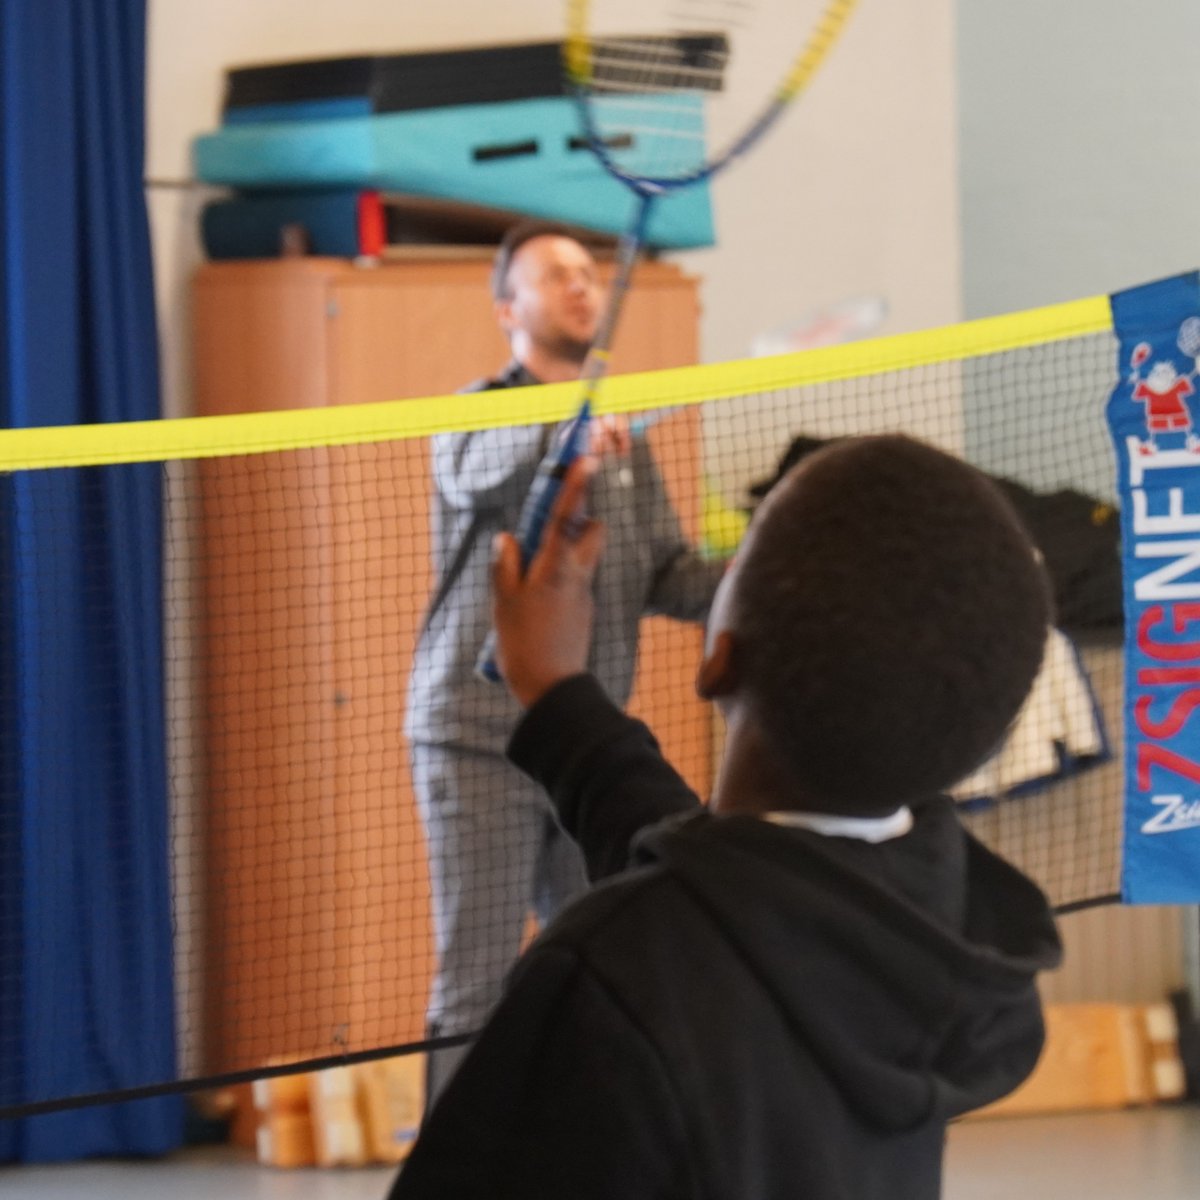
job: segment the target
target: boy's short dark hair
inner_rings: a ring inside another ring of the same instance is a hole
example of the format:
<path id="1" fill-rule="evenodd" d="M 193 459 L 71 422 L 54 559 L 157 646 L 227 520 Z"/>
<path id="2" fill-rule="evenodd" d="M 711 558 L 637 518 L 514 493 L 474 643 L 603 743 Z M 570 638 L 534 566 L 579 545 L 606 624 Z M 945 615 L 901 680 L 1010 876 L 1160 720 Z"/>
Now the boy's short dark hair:
<path id="1" fill-rule="evenodd" d="M 772 491 L 757 515 L 744 562 L 740 564 L 734 617 L 748 692 L 769 737 L 790 763 L 808 796 L 836 809 L 886 808 L 934 794 L 958 782 L 998 747 L 1025 698 L 1039 669 L 1051 614 L 1048 584 L 1028 538 L 1007 501 L 980 471 L 938 450 L 904 436 L 847 439 L 814 454 Z"/>
<path id="2" fill-rule="evenodd" d="M 494 300 L 510 299 L 508 278 L 513 258 L 523 245 L 534 238 L 545 236 L 565 237 L 577 242 L 581 240 L 569 226 L 556 222 L 531 220 L 521 222 L 509 228 L 501 240 L 494 258 L 491 279 L 491 289 Z"/>

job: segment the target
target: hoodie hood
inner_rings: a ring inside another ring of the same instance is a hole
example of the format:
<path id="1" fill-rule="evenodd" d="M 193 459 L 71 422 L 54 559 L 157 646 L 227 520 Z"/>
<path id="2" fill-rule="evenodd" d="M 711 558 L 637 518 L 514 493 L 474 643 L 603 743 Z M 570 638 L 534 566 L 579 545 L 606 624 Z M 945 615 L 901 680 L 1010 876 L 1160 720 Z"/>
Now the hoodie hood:
<path id="1" fill-rule="evenodd" d="M 798 1036 L 808 1045 L 851 1108 L 880 1130 L 903 1131 L 932 1118 L 948 1118 L 1004 1095 L 1026 1077 L 1035 1064 L 1045 1038 L 1034 976 L 1060 962 L 1060 943 L 1045 898 L 1033 883 L 966 833 L 947 798 L 939 797 L 915 808 L 914 830 L 902 837 L 875 845 L 774 824 L 747 816 L 694 815 L 648 829 L 635 845 L 637 862 L 660 867 L 681 883 L 718 933 L 727 939 Z"/>

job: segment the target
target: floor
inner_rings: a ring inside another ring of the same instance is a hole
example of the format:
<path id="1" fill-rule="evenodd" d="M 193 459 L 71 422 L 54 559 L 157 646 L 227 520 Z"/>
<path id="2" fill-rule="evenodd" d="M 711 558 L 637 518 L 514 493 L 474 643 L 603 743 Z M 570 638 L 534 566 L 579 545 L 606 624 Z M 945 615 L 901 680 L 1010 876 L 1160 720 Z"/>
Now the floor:
<path id="1" fill-rule="evenodd" d="M 1189 1105 L 1086 1115 L 999 1119 L 959 1124 L 950 1133 L 943 1200 L 1159 1200 L 1196 1200 L 1200 1195 L 1200 1106 Z M 155 1163 L 90 1163 L 61 1167 L 0 1168 L 0 1195 L 6 1200 L 151 1200 L 382 1200 L 392 1174 L 384 1169 L 286 1172 L 262 1167 L 228 1150 L 195 1150 Z"/>
<path id="2" fill-rule="evenodd" d="M 946 1165 L 944 1200 L 1196 1200 L 1200 1195 L 1200 1106 L 1191 1105 L 1037 1118 L 1003 1118 L 960 1123 L 951 1130 Z"/>

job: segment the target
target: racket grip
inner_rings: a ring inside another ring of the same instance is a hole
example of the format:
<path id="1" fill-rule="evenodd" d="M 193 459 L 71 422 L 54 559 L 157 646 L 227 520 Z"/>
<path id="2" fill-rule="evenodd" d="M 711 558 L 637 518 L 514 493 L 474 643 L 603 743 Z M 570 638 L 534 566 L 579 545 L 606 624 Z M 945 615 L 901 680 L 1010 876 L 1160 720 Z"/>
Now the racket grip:
<path id="1" fill-rule="evenodd" d="M 569 466 L 584 450 L 591 417 L 590 401 L 586 399 L 579 412 L 567 428 L 560 443 L 547 454 L 540 465 L 521 512 L 515 536 L 520 548 L 522 573 L 527 569 L 539 546 L 550 514 Z M 494 628 L 487 635 L 476 661 L 475 670 L 477 677 L 492 683 L 503 682 L 495 659 L 496 637 Z"/>
<path id="2" fill-rule="evenodd" d="M 502 679 L 495 657 L 496 643 L 496 635 L 494 630 L 490 630 L 486 637 L 476 662 L 475 672 L 478 677 L 489 683 L 501 683 Z"/>
<path id="3" fill-rule="evenodd" d="M 523 508 L 515 535 L 519 545 L 522 574 L 527 568 L 539 546 L 548 516 L 560 489 L 562 476 L 565 472 L 565 465 L 546 461 L 540 469 Z M 501 683 L 502 678 L 495 660 L 496 640 L 495 629 L 490 629 L 485 639 L 476 662 L 475 672 L 478 677 L 490 683 Z"/>

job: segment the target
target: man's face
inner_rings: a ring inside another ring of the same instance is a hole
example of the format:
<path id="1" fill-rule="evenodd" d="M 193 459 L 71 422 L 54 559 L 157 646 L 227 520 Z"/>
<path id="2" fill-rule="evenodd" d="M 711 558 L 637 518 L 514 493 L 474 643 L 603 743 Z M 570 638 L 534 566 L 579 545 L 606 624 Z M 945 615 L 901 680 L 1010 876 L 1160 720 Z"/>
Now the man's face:
<path id="1" fill-rule="evenodd" d="M 595 261 L 587 250 L 571 238 L 544 234 L 522 244 L 512 259 L 508 274 L 508 298 L 497 303 L 497 316 L 508 337 L 524 335 L 536 346 L 554 356 L 582 363 L 596 331 L 601 311 L 602 291 L 597 278 Z"/>

